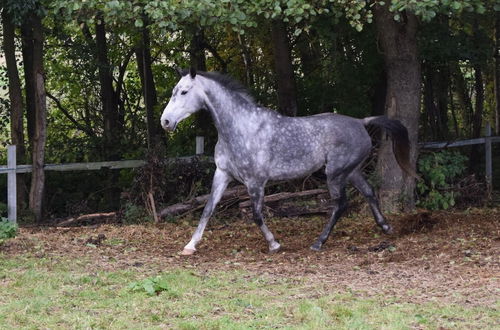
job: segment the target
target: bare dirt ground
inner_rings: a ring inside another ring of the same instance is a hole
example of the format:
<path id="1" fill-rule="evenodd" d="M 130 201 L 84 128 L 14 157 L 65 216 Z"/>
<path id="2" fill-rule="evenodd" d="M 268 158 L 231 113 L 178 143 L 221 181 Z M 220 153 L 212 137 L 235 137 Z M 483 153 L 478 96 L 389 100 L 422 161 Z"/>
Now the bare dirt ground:
<path id="1" fill-rule="evenodd" d="M 500 209 L 472 209 L 466 212 L 420 212 L 414 214 L 388 217 L 395 230 L 395 234 L 388 236 L 381 233 L 370 216 L 353 216 L 341 220 L 321 252 L 310 251 L 309 247 L 320 232 L 326 219 L 322 217 L 290 219 L 283 218 L 268 220 L 269 226 L 282 245 L 282 250 L 276 254 L 268 255 L 266 244 L 256 226 L 240 219 L 226 224 L 216 218 L 208 228 L 196 254 L 190 257 L 183 257 L 178 254 L 189 240 L 197 220 L 192 223 L 149 225 L 104 225 L 66 228 L 44 227 L 21 228 L 19 236 L 0 246 L 0 252 L 5 256 L 28 255 L 38 257 L 88 260 L 89 271 L 126 269 L 134 267 L 152 274 L 177 268 L 189 268 L 200 273 L 242 269 L 258 276 L 291 277 L 324 285 L 326 290 L 361 292 L 365 295 L 384 294 L 392 296 L 399 301 L 419 303 L 430 302 L 456 303 L 472 306 L 497 304 L 500 291 L 498 280 L 500 272 Z"/>

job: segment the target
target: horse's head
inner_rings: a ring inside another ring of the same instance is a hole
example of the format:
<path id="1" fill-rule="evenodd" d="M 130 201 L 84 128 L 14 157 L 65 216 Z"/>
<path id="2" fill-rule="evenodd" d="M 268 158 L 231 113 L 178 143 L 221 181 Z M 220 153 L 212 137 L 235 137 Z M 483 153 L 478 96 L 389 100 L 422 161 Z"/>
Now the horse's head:
<path id="1" fill-rule="evenodd" d="M 196 77 L 196 70 L 192 68 L 189 71 L 185 70 L 177 70 L 181 78 L 173 90 L 171 98 L 163 112 L 161 119 L 161 125 L 166 130 L 175 130 L 178 123 L 204 107 L 204 93 L 199 81 Z"/>

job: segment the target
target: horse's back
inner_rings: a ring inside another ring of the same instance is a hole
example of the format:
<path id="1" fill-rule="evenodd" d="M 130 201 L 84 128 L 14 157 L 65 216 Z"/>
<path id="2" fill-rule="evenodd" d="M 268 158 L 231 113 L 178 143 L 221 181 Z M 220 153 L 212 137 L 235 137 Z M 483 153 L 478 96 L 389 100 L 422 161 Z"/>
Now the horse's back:
<path id="1" fill-rule="evenodd" d="M 266 165 L 273 178 L 297 177 L 317 170 L 330 161 L 341 167 L 350 167 L 351 163 L 360 162 L 366 158 L 371 147 L 370 138 L 361 120 L 346 116 L 328 113 L 304 117 L 283 117 L 275 126 L 275 130 L 272 138 L 269 142 L 268 151 L 270 156 Z"/>

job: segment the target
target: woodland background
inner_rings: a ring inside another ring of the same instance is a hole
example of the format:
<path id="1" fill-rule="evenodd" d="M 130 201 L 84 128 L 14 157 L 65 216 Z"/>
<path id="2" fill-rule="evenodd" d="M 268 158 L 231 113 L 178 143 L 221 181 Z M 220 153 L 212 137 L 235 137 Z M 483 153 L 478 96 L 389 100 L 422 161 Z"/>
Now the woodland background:
<path id="1" fill-rule="evenodd" d="M 202 164 L 164 168 L 157 156 L 193 155 L 195 135 L 205 135 L 209 155 L 216 142 L 216 133 L 207 114 L 202 113 L 183 122 L 175 133 L 168 135 L 159 127 L 159 117 L 178 78 L 173 67 L 178 66 L 227 73 L 244 83 L 260 103 L 288 115 L 309 115 L 324 112 L 333 112 L 362 117 L 386 113 L 401 120 L 408 128 L 412 142 L 412 162 L 417 165 L 418 141 L 453 140 L 480 136 L 486 122 L 491 122 L 497 135 L 500 129 L 500 2 L 493 0 L 424 0 L 363 1 L 351 0 L 252 0 L 154 1 L 136 0 L 1 0 L 0 5 L 2 16 L 0 74 L 0 163 L 5 164 L 6 144 L 18 144 L 18 163 L 33 163 L 33 175 L 19 176 L 19 202 L 36 221 L 73 214 L 122 208 L 130 211 L 135 202 L 133 189 L 144 181 L 144 173 L 128 170 L 55 174 L 43 171 L 43 164 L 128 159 L 149 159 L 147 170 L 155 169 L 155 192 L 160 203 L 170 203 L 208 190 L 212 167 Z M 382 199 L 386 209 L 413 208 L 419 201 L 413 191 L 426 192 L 413 179 L 402 177 L 383 138 L 375 170 Z M 460 173 L 475 173 L 479 181 L 482 177 L 481 150 L 477 147 L 461 150 L 468 158 L 450 155 L 447 170 L 460 163 Z M 0 202 L 5 202 L 6 176 L 0 178 Z M 442 173 L 445 190 L 451 186 Z M 435 163 L 425 165 L 429 173 Z"/>

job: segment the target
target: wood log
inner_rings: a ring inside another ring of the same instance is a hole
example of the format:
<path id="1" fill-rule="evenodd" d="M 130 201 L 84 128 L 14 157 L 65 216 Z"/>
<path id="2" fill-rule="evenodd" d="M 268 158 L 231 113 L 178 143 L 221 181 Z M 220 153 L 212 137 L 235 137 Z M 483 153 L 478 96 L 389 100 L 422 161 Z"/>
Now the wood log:
<path id="1" fill-rule="evenodd" d="M 159 212 L 159 217 L 174 216 L 179 215 L 199 209 L 203 207 L 207 202 L 211 194 L 209 194 L 199 196 L 187 201 L 171 205 L 165 208 Z M 236 187 L 226 190 L 221 198 L 221 201 L 227 200 L 232 198 L 245 199 L 249 199 L 246 188 L 243 186 L 236 186 Z"/>
<path id="2" fill-rule="evenodd" d="M 173 216 L 177 216 L 182 215 L 202 209 L 207 202 L 210 194 L 199 196 L 188 201 L 171 205 L 158 212 L 160 217 Z M 265 196 L 264 201 L 266 203 L 270 203 L 289 199 L 307 197 L 328 193 L 328 191 L 324 189 L 315 189 L 311 190 L 296 192 L 284 192 Z M 221 203 L 228 200 L 233 199 L 240 200 L 239 207 L 241 209 L 247 208 L 251 206 L 251 202 L 244 186 L 238 186 L 225 191 L 221 199 Z"/>
<path id="3" fill-rule="evenodd" d="M 321 194 L 328 193 L 328 191 L 324 189 L 312 189 L 314 190 L 309 190 L 297 192 L 283 192 L 270 195 L 264 197 L 264 203 L 280 201 L 294 198 L 307 197 Z M 240 202 L 238 207 L 242 208 L 251 207 L 251 200 Z"/>
<path id="4" fill-rule="evenodd" d="M 63 227 L 73 225 L 80 222 L 87 221 L 100 218 L 109 218 L 116 217 L 117 212 L 110 212 L 106 213 L 98 213 L 82 215 L 77 217 L 73 217 L 62 221 L 57 224 L 58 227 Z"/>

